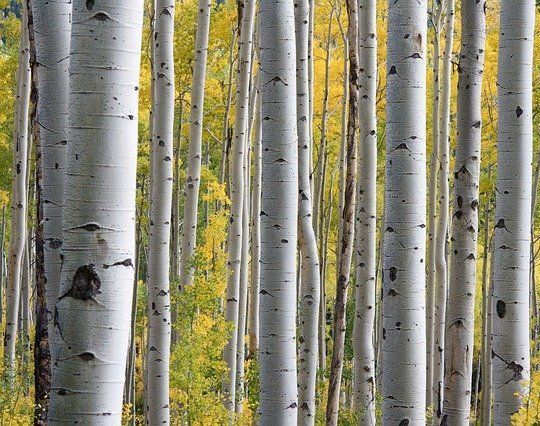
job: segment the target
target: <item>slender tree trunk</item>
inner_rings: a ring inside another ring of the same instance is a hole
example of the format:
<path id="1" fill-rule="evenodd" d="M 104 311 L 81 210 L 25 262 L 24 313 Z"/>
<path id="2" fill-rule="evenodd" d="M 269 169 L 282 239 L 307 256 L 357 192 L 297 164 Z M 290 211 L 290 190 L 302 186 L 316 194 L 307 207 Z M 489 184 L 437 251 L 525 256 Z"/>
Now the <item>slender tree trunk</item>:
<path id="1" fill-rule="evenodd" d="M 235 408 L 237 331 L 239 324 L 239 308 L 242 248 L 242 237 L 244 190 L 245 183 L 244 172 L 245 141 L 248 137 L 249 103 L 250 78 L 251 66 L 255 4 L 254 0 L 246 0 L 243 6 L 244 10 L 241 25 L 241 35 L 239 39 L 239 51 L 236 86 L 236 112 L 231 153 L 230 174 L 230 187 L 231 213 L 228 234 L 228 260 L 229 274 L 226 295 L 226 319 L 234 325 L 234 331 L 224 351 L 224 359 L 229 369 L 228 374 L 224 381 L 224 405 L 231 413 Z"/>
<path id="2" fill-rule="evenodd" d="M 109 3 L 75 0 L 73 4 L 73 21 L 71 41 L 69 116 L 65 187 L 62 283 L 55 309 L 55 325 L 59 331 L 57 367 L 53 371 L 49 423 L 119 424 L 121 420 L 123 393 L 129 336 L 134 271 L 135 211 L 139 79 L 143 14 L 143 0 Z M 96 90 L 105 84 L 108 91 Z"/>
<path id="3" fill-rule="evenodd" d="M 195 39 L 195 51 L 191 95 L 190 130 L 188 144 L 188 155 L 187 178 L 185 190 L 184 219 L 183 217 L 179 274 L 180 272 L 180 290 L 193 283 L 194 270 L 191 264 L 195 250 L 198 213 L 198 203 L 201 173 L 203 117 L 204 107 L 205 84 L 207 64 L 210 18 L 211 4 L 210 0 L 199 0 L 198 7 L 197 27 Z"/>
<path id="4" fill-rule="evenodd" d="M 486 302 L 486 309 L 484 347 L 484 352 L 482 355 L 484 375 L 482 379 L 482 425 L 492 425 L 492 408 L 493 386 L 493 360 L 492 356 L 493 344 L 493 320 L 492 316 L 493 300 L 493 275 L 494 253 L 493 239 L 489 249 L 490 251 L 489 286 L 486 292 L 487 301 Z"/>
<path id="5" fill-rule="evenodd" d="M 6 324 L 4 338 L 4 367 L 10 381 L 14 381 L 15 369 L 15 355 L 18 327 L 19 310 L 21 287 L 21 271 L 26 240 L 26 222 L 27 202 L 26 183 L 28 131 L 28 123 L 29 101 L 31 79 L 27 3 L 23 1 L 22 8 L 21 31 L 19 53 L 19 61 L 17 75 L 17 86 L 15 110 L 15 119 L 13 137 L 13 149 L 12 172 L 13 178 L 11 204 L 11 225 L 8 261 L 8 275 L 6 293 Z"/>
<path id="6" fill-rule="evenodd" d="M 2 208 L 2 222 L 0 234 L 0 324 L 4 323 L 3 322 L 4 312 L 3 304 L 4 296 L 4 269 L 5 265 L 4 258 L 4 251 L 5 229 L 5 221 L 6 223 L 5 212 L 6 208 L 4 205 Z"/>
<path id="7" fill-rule="evenodd" d="M 451 424 L 469 424 L 471 403 L 473 359 L 477 244 L 480 171 L 481 129 L 482 119 L 481 108 L 483 65 L 485 45 L 485 1 L 467 1 L 462 3 L 461 18 L 461 47 L 458 71 L 459 75 L 457 98 L 457 145 L 454 169 L 454 193 L 450 257 L 449 284 L 445 332 L 445 354 L 444 397 L 442 421 Z"/>
<path id="8" fill-rule="evenodd" d="M 299 0 L 295 6 L 296 54 L 296 87 L 298 146 L 299 207 L 298 218 L 299 243 L 301 259 L 300 264 L 299 316 L 298 373 L 298 425 L 314 425 L 316 406 L 315 408 L 318 351 L 318 323 L 320 296 L 320 268 L 317 241 L 313 224 L 313 202 L 310 178 L 310 148 L 312 144 L 311 121 L 311 106 L 309 71 L 309 47 L 310 7 L 309 0 Z"/>
<path id="9" fill-rule="evenodd" d="M 293 425 L 297 424 L 297 366 L 296 343 L 296 273 L 298 190 L 297 116 L 295 97 L 297 93 L 296 88 L 295 19 L 293 2 L 282 0 L 269 0 L 260 3 L 259 15 L 260 41 L 260 82 L 262 129 L 262 191 L 260 216 L 261 220 L 260 345 L 260 424 L 264 426 L 284 424 Z"/>
<path id="10" fill-rule="evenodd" d="M 506 0 L 501 3 L 498 75 L 498 104 L 499 110 L 498 133 L 498 162 L 495 220 L 493 288 L 493 362 L 494 424 L 509 424 L 511 415 L 517 411 L 528 393 L 530 368 L 529 299 L 530 216 L 532 177 L 532 70 L 535 2 L 531 0 L 524 1 Z"/>
<path id="11" fill-rule="evenodd" d="M 540 179 L 540 153 L 536 159 L 536 163 L 532 187 L 531 206 L 531 227 L 530 236 L 531 240 L 530 247 L 530 284 L 529 288 L 530 294 L 530 303 L 531 321 L 533 325 L 531 332 L 531 341 L 536 342 L 538 337 L 539 323 L 538 325 L 539 313 L 539 309 L 536 291 L 536 279 L 535 274 L 536 270 L 535 247 L 535 219 L 537 204 L 537 196 Z M 533 353 L 538 350 L 538 347 L 532 347 Z"/>
<path id="12" fill-rule="evenodd" d="M 339 259 L 337 267 L 337 278 L 336 297 L 334 310 L 333 331 L 334 344 L 332 358 L 326 415 L 326 425 L 337 425 L 339 408 L 340 388 L 343 370 L 346 323 L 346 313 L 347 295 L 350 278 L 350 272 L 354 238 L 354 221 L 356 196 L 357 150 L 359 76 L 358 53 L 358 8 L 357 0 L 347 0 L 347 9 L 349 21 L 347 30 L 349 46 L 349 105 L 347 130 L 346 169 L 345 186 L 343 208 L 341 212 L 341 218 L 343 225 L 339 250 Z"/>
<path id="13" fill-rule="evenodd" d="M 252 189 L 252 201 L 251 206 L 252 210 L 251 219 L 252 223 L 251 240 L 251 278 L 249 298 L 250 311 L 249 322 L 249 352 L 250 356 L 256 356 L 259 346 L 259 301 L 260 279 L 260 246 L 261 242 L 260 231 L 260 217 L 259 215 L 261 203 L 261 159 L 262 155 L 261 142 L 261 115 L 260 96 L 257 96 L 254 111 L 253 140 L 253 161 L 254 171 Z"/>
<path id="14" fill-rule="evenodd" d="M 386 185 L 385 196 L 385 220 L 383 260 L 383 361 L 382 393 L 383 397 L 383 424 L 424 424 L 426 411 L 424 390 L 426 385 L 425 282 L 424 258 L 426 238 L 425 225 L 426 217 L 425 138 L 426 56 L 427 6 L 425 1 L 407 0 L 403 3 L 389 2 L 387 61 Z"/>
<path id="15" fill-rule="evenodd" d="M 169 282 L 170 254 L 170 238 L 173 173 L 172 165 L 173 147 L 175 90 L 174 83 L 174 57 L 173 52 L 175 4 L 173 0 L 156 0 L 155 27 L 152 41 L 154 45 L 154 62 L 156 79 L 153 99 L 154 123 L 152 139 L 152 147 L 154 158 L 151 178 L 152 194 L 150 206 L 148 272 L 147 280 L 148 292 L 148 361 L 147 384 L 148 393 L 146 402 L 148 407 L 147 420 L 150 424 L 170 424 L 169 403 L 169 363 L 171 343 L 170 287 Z"/>
<path id="16" fill-rule="evenodd" d="M 376 235 L 376 217 L 377 143 L 376 95 L 377 83 L 376 0 L 360 0 L 359 5 L 359 103 L 359 159 L 356 216 L 356 275 L 354 333 L 354 374 L 353 407 L 360 412 L 362 425 L 375 425 L 375 354 L 374 343 L 376 292 L 376 270 L 377 266 L 376 253 L 377 244 Z"/>
<path id="17" fill-rule="evenodd" d="M 426 308 L 427 374 L 426 403 L 430 410 L 433 403 L 433 385 L 434 347 L 433 343 L 434 335 L 434 321 L 436 282 L 436 271 L 435 267 L 436 253 L 437 196 L 437 190 L 439 158 L 440 98 L 440 30 L 442 22 L 442 0 L 433 0 L 433 12 L 432 21 L 434 29 L 433 53 L 433 93 L 432 122 L 432 148 L 429 171 L 428 232 L 428 244 L 426 258 L 426 271 L 427 287 Z"/>

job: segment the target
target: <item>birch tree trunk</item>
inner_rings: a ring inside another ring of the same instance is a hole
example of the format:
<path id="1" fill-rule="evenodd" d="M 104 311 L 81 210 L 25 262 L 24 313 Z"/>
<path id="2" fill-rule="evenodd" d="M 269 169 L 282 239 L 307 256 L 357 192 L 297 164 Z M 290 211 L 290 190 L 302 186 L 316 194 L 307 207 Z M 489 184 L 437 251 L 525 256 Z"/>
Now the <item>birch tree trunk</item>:
<path id="1" fill-rule="evenodd" d="M 260 43 L 260 77 L 262 140 L 261 232 L 260 307 L 260 424 L 264 426 L 282 424 L 293 425 L 297 424 L 297 406 L 296 305 L 296 271 L 298 192 L 298 163 L 297 142 L 295 18 L 293 1 L 287 0 L 269 0 L 260 3 L 259 13 Z"/>
<path id="2" fill-rule="evenodd" d="M 432 14 L 433 12 L 432 22 L 434 27 L 433 82 L 432 133 L 432 149 L 430 161 L 429 175 L 428 230 L 428 235 L 426 261 L 427 294 L 426 301 L 426 320 L 427 376 L 426 403 L 429 410 L 433 403 L 433 385 L 434 347 L 433 343 L 434 335 L 434 320 L 436 283 L 436 271 L 435 267 L 436 251 L 437 200 L 438 188 L 439 153 L 440 105 L 440 29 L 442 22 L 442 0 L 434 0 Z"/>
<path id="3" fill-rule="evenodd" d="M 134 272 L 135 209 L 139 79 L 143 14 L 143 0 L 121 0 L 111 3 L 77 0 L 73 2 L 73 23 L 71 36 L 68 147 L 66 160 L 63 249 L 62 283 L 55 307 L 54 323 L 59 333 L 57 366 L 53 373 L 49 419 L 50 424 L 80 423 L 120 424 L 129 335 Z"/>
<path id="4" fill-rule="evenodd" d="M 376 255 L 377 242 L 376 237 L 376 216 L 377 144 L 376 94 L 377 84 L 377 49 L 376 26 L 376 0 L 359 0 L 359 7 L 359 97 L 359 156 L 356 219 L 356 267 L 355 312 L 353 336 L 354 342 L 354 375 L 353 408 L 360 413 L 362 425 L 375 425 L 375 353 L 374 344 L 376 292 L 376 270 L 377 266 Z"/>
<path id="5" fill-rule="evenodd" d="M 425 278 L 424 261 L 426 237 L 425 227 L 426 215 L 425 140 L 426 56 L 427 6 L 425 0 L 419 1 L 406 0 L 402 2 L 389 1 L 387 60 L 386 186 L 385 195 L 385 218 L 383 264 L 383 373 L 382 382 L 383 408 L 383 424 L 419 425 L 425 423 L 426 354 L 424 350 L 426 342 L 425 325 Z"/>
<path id="6" fill-rule="evenodd" d="M 461 7 L 461 47 L 458 70 L 459 74 L 457 97 L 457 145 L 454 169 L 454 195 L 452 220 L 449 280 L 449 288 L 446 317 L 445 350 L 444 399 L 442 421 L 451 424 L 469 424 L 471 404 L 474 334 L 474 316 L 476 284 L 476 265 L 477 251 L 481 137 L 482 114 L 481 109 L 483 65 L 485 45 L 485 1 L 464 1 Z"/>
<path id="7" fill-rule="evenodd" d="M 333 331 L 334 346 L 333 348 L 326 413 L 326 425 L 337 425 L 338 419 L 340 391 L 344 358 L 344 349 L 346 325 L 346 313 L 347 295 L 350 278 L 350 271 L 354 238 L 354 219 L 356 196 L 357 149 L 358 113 L 359 72 L 358 59 L 358 7 L 357 0 L 347 0 L 347 9 L 349 21 L 347 30 L 349 45 L 349 104 L 347 130 L 346 163 L 346 171 L 343 208 L 341 212 L 342 228 L 337 269 L 337 278 L 336 297 L 334 310 Z"/>
<path id="8" fill-rule="evenodd" d="M 169 363 L 171 343 L 171 323 L 169 273 L 170 263 L 170 237 L 173 179 L 172 161 L 173 157 L 174 107 L 175 100 L 174 71 L 174 25 L 175 5 L 174 0 L 156 0 L 155 28 L 152 40 L 154 47 L 155 84 L 153 101 L 154 123 L 152 139 L 152 147 L 154 160 L 151 179 L 152 193 L 150 207 L 148 272 L 147 278 L 149 311 L 148 332 L 147 410 L 147 421 L 151 424 L 168 424 L 170 420 L 169 409 Z"/>
<path id="9" fill-rule="evenodd" d="M 448 285 L 447 247 L 448 241 L 449 205 L 450 190 L 449 183 L 450 131 L 451 88 L 452 58 L 454 27 L 454 0 L 445 0 L 445 45 L 442 63 L 442 90 L 439 145 L 439 159 L 440 169 L 438 178 L 439 186 L 439 211 L 435 241 L 435 296 L 433 354 L 434 358 L 433 367 L 433 386 L 436 421 L 440 422 L 443 407 L 444 389 L 445 326 Z"/>
<path id="10" fill-rule="evenodd" d="M 231 413 L 235 408 L 237 331 L 239 324 L 239 310 L 242 240 L 243 209 L 245 184 L 244 171 L 244 159 L 245 143 L 248 133 L 250 80 L 255 9 L 255 0 L 246 0 L 243 5 L 244 10 L 242 15 L 241 30 L 239 41 L 239 51 L 236 86 L 236 112 L 231 153 L 230 174 L 230 188 L 231 210 L 228 233 L 228 262 L 229 274 L 226 293 L 226 319 L 234 325 L 234 331 L 224 350 L 224 359 L 229 369 L 228 374 L 224 381 L 224 405 Z"/>
<path id="11" fill-rule="evenodd" d="M 198 212 L 198 203 L 201 173 L 203 116 L 209 33 L 211 4 L 210 0 L 198 0 L 198 8 L 197 27 L 195 39 L 195 48 L 191 96 L 190 127 L 188 145 L 188 155 L 187 178 L 185 189 L 184 215 L 183 219 L 181 245 L 179 273 L 180 282 L 179 286 L 181 291 L 186 285 L 192 284 L 194 271 L 191 264 L 195 250 Z"/>
<path id="12" fill-rule="evenodd" d="M 296 57 L 296 94 L 298 145 L 298 177 L 299 205 L 298 220 L 299 244 L 301 255 L 301 261 L 299 301 L 298 388 L 298 425 L 313 425 L 315 418 L 315 406 L 318 351 L 318 321 L 320 297 L 320 268 L 317 242 L 313 224 L 313 201 L 310 178 L 310 162 L 312 141 L 311 124 L 311 106 L 309 70 L 309 57 L 310 7 L 309 0 L 298 0 L 295 5 Z"/>
<path id="13" fill-rule="evenodd" d="M 30 86 L 31 82 L 30 56 L 28 26 L 27 3 L 22 1 L 22 13 L 16 95 L 14 130 L 13 134 L 12 185 L 11 208 L 11 226 L 8 259 L 8 276 L 6 288 L 6 324 L 4 338 L 4 367 L 10 381 L 14 381 L 15 369 L 15 359 L 21 287 L 21 271 L 27 230 L 26 225 L 27 201 L 26 183 L 28 147 L 28 121 Z"/>
<path id="14" fill-rule="evenodd" d="M 534 1 L 505 0 L 501 3 L 498 78 L 498 106 L 499 110 L 498 133 L 498 163 L 495 218 L 493 287 L 493 366 L 494 424 L 509 424 L 511 415 L 517 411 L 528 393 L 530 368 L 529 310 L 530 213 L 532 178 L 532 65 L 535 7 Z"/>

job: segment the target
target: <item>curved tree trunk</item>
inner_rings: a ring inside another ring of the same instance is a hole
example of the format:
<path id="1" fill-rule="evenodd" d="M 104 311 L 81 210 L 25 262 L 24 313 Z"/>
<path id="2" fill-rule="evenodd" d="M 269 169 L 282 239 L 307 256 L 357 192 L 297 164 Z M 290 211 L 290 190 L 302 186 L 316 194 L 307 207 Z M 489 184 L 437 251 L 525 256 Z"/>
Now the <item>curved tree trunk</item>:
<path id="1" fill-rule="evenodd" d="M 184 215 L 183 219 L 179 270 L 180 290 L 193 283 L 193 275 L 194 271 L 191 264 L 195 250 L 198 213 L 198 203 L 201 173 L 202 151 L 202 138 L 205 86 L 209 33 L 211 4 L 210 0 L 198 0 L 198 8 L 197 27 L 195 39 L 195 48 L 191 96 L 190 127 L 188 145 L 188 155 L 187 178 L 185 189 Z"/>
<path id="2" fill-rule="evenodd" d="M 22 12 L 20 40 L 19 61 L 17 73 L 17 85 L 13 139 L 12 173 L 13 177 L 11 203 L 11 226 L 8 259 L 8 276 L 6 288 L 6 324 L 4 338 L 4 367 L 10 381 L 14 381 L 15 369 L 15 356 L 18 327 L 19 309 L 21 289 L 21 271 L 27 230 L 26 225 L 27 202 L 26 177 L 28 149 L 28 118 L 31 77 L 27 6 L 27 2 L 22 2 Z"/>
<path id="3" fill-rule="evenodd" d="M 239 310 L 242 240 L 242 221 L 245 182 L 244 175 L 244 161 L 245 141 L 248 135 L 249 105 L 249 98 L 255 4 L 255 0 L 245 0 L 243 7 L 241 30 L 239 41 L 239 53 L 236 86 L 236 111 L 230 162 L 230 188 L 231 212 L 228 233 L 228 262 L 229 274 L 226 293 L 226 320 L 234 325 L 234 331 L 225 348 L 223 357 L 229 369 L 228 374 L 224 381 L 224 405 L 231 412 L 235 409 L 237 331 L 239 323 Z"/>
<path id="4" fill-rule="evenodd" d="M 154 47 L 155 84 L 153 101 L 154 123 L 152 139 L 153 163 L 151 179 L 152 195 L 150 204 L 148 270 L 147 278 L 148 294 L 148 368 L 146 377 L 147 381 L 147 421 L 151 424 L 168 424 L 170 420 L 169 407 L 169 363 L 171 343 L 171 322 L 169 277 L 170 259 L 170 239 L 173 175 L 172 161 L 173 157 L 174 107 L 175 100 L 174 73 L 174 25 L 175 5 L 174 0 L 157 0 L 155 7 L 155 26 L 152 40 Z"/>
<path id="5" fill-rule="evenodd" d="M 62 283 L 55 309 L 54 323 L 59 333 L 57 367 L 53 370 L 49 423 L 119 424 L 121 420 L 123 393 L 129 336 L 134 272 L 135 209 L 139 79 L 143 14 L 143 0 L 122 0 L 112 3 L 77 0 L 73 2 L 73 19 L 71 47 L 68 141 L 66 161 L 65 190 Z M 96 90 L 105 85 L 107 90 Z"/>
<path id="6" fill-rule="evenodd" d="M 435 297 L 436 288 L 435 284 L 436 272 L 435 268 L 436 250 L 437 199 L 438 187 L 439 156 L 440 100 L 440 29 L 442 22 L 442 0 L 434 0 L 434 6 L 432 22 L 434 27 L 433 56 L 433 96 L 432 119 L 432 150 L 430 159 L 429 176 L 428 185 L 429 183 L 428 220 L 427 229 L 428 235 L 426 261 L 426 277 L 427 281 L 426 290 L 426 324 L 427 374 L 426 403 L 429 411 L 433 403 L 433 376 L 434 354 L 433 349 Z"/>
<path id="7" fill-rule="evenodd" d="M 345 180 L 343 209 L 340 213 L 343 227 L 339 247 L 339 261 L 337 267 L 337 282 L 333 324 L 333 337 L 334 343 L 331 366 L 326 414 L 326 425 L 337 425 L 339 408 L 340 388 L 343 370 L 346 321 L 346 313 L 347 295 L 350 278 L 350 272 L 354 238 L 354 219 L 356 195 L 357 151 L 358 111 L 358 93 L 359 87 L 358 74 L 359 70 L 358 63 L 358 15 L 357 0 L 347 0 L 347 9 L 349 21 L 347 30 L 349 45 L 349 104 L 347 130 L 346 165 L 346 176 Z"/>
<path id="8" fill-rule="evenodd" d="M 354 409 L 360 413 L 362 425 L 375 425 L 375 352 L 374 345 L 376 290 L 376 270 L 377 266 L 376 255 L 377 242 L 376 237 L 376 217 L 377 144 L 376 94 L 377 84 L 377 48 L 376 25 L 376 0 L 359 0 L 359 7 L 359 103 L 359 156 L 356 216 L 356 265 L 355 312 L 353 337 L 354 341 L 354 392 L 353 399 Z"/>
<path id="9" fill-rule="evenodd" d="M 313 201 L 310 178 L 310 148 L 312 144 L 311 123 L 311 105 L 309 71 L 309 49 L 310 5 L 309 0 L 299 0 L 295 6 L 296 52 L 296 87 L 298 146 L 299 209 L 298 217 L 299 244 L 301 255 L 301 261 L 299 301 L 298 388 L 298 425 L 313 425 L 315 418 L 315 399 L 318 353 L 318 322 L 320 295 L 320 269 L 317 242 L 313 224 Z"/>
<path id="10" fill-rule="evenodd" d="M 462 3 L 461 18 L 461 47 L 458 71 L 459 75 L 457 98 L 457 145 L 454 172 L 454 193 L 451 240 L 448 301 L 446 314 L 444 396 L 442 421 L 451 424 L 469 424 L 470 419 L 472 371 L 474 336 L 474 317 L 476 282 L 476 264 L 477 252 L 481 133 L 482 118 L 481 113 L 482 80 L 485 43 L 485 1 L 466 1 Z"/>
<path id="11" fill-rule="evenodd" d="M 425 278 L 424 261 L 426 237 L 425 226 L 426 217 L 425 198 L 426 193 L 425 152 L 426 47 L 427 8 L 426 1 L 405 0 L 404 2 L 389 1 L 387 60 L 386 188 L 385 193 L 385 220 L 383 258 L 383 370 L 382 384 L 383 406 L 383 423 L 388 424 L 423 424 L 425 420 L 426 353 L 425 314 Z"/>
<path id="12" fill-rule="evenodd" d="M 259 14 L 260 41 L 260 85 L 262 128 L 262 191 L 260 216 L 261 220 L 260 317 L 260 404 L 259 409 L 261 425 L 295 425 L 297 421 L 297 391 L 296 320 L 296 267 L 298 196 L 296 105 L 295 19 L 293 1 L 269 0 L 260 3 Z"/>
<path id="13" fill-rule="evenodd" d="M 494 424 L 509 424 L 511 415 L 518 410 L 528 392 L 530 370 L 529 307 L 530 216 L 532 177 L 532 71 L 535 1 L 504 0 L 501 4 L 498 76 L 498 163 L 495 218 L 493 287 L 493 368 Z"/>

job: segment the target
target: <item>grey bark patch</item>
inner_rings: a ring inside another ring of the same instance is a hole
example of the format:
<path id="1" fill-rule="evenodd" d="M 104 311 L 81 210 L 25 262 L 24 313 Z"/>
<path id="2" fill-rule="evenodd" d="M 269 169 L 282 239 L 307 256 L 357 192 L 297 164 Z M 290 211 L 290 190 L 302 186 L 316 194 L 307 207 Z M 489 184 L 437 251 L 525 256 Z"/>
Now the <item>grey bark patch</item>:
<path id="1" fill-rule="evenodd" d="M 53 249 L 58 249 L 63 245 L 62 240 L 58 239 L 52 239 L 49 243 L 49 247 Z"/>
<path id="2" fill-rule="evenodd" d="M 496 311 L 499 318 L 504 318 L 504 317 L 506 313 L 506 305 L 504 301 L 500 300 L 498 300 L 496 304 Z"/>
<path id="3" fill-rule="evenodd" d="M 93 264 L 88 265 L 84 265 L 78 268 L 73 277 L 71 288 L 68 291 L 63 297 L 70 297 L 85 301 L 93 299 L 96 295 L 100 294 L 101 281 L 94 268 Z"/>

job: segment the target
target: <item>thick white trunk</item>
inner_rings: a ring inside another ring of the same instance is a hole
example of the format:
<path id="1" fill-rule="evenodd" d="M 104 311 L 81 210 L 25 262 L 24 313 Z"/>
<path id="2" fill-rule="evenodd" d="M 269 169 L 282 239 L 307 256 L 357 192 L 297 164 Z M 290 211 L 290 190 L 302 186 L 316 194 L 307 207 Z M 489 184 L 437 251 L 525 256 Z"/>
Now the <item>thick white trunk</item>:
<path id="1" fill-rule="evenodd" d="M 71 40 L 68 136 L 64 193 L 62 282 L 54 314 L 54 323 L 59 333 L 57 366 L 53 375 L 49 420 L 49 424 L 120 424 L 129 334 L 134 271 L 135 206 L 139 79 L 143 14 L 143 0 L 122 0 L 112 3 L 77 0 L 73 2 L 73 23 Z"/>
<path id="2" fill-rule="evenodd" d="M 376 233 L 376 217 L 377 143 L 376 95 L 377 85 L 377 48 L 376 25 L 376 0 L 358 0 L 359 16 L 359 88 L 359 152 L 358 179 L 355 234 L 356 266 L 355 310 L 353 338 L 354 342 L 354 380 L 353 399 L 354 409 L 360 413 L 362 425 L 375 425 L 375 360 L 374 337 L 376 293 L 376 250 L 377 246 Z"/>
<path id="3" fill-rule="evenodd" d="M 192 284 L 194 271 L 191 264 L 195 250 L 198 213 L 198 203 L 201 172 L 203 119 L 205 87 L 209 34 L 211 4 L 210 0 L 199 0 L 198 7 L 197 27 L 195 39 L 195 49 L 191 96 L 190 129 L 188 143 L 188 157 L 187 178 L 185 189 L 184 218 L 183 218 L 179 273 L 180 289 Z"/>
<path id="4" fill-rule="evenodd" d="M 318 353 L 318 322 L 320 295 L 320 269 L 317 243 L 313 225 L 313 200 L 310 180 L 312 135 L 311 130 L 311 95 L 309 76 L 310 58 L 309 49 L 310 11 L 309 0 L 299 0 L 295 5 L 296 55 L 296 87 L 298 147 L 299 207 L 298 218 L 299 244 L 301 255 L 301 282 L 299 295 L 298 380 L 298 402 L 298 425 L 313 425 L 315 418 L 315 399 Z"/>
<path id="5" fill-rule="evenodd" d="M 296 85 L 295 22 L 293 1 L 288 0 L 270 0 L 260 3 L 259 15 L 260 35 L 260 82 L 262 129 L 262 195 L 260 216 L 261 220 L 260 319 L 260 425 L 294 425 L 297 421 L 297 406 L 296 306 L 296 270 L 298 191 L 298 165 L 296 115 Z"/>
<path id="6" fill-rule="evenodd" d="M 532 177 L 532 71 L 535 4 L 533 0 L 505 0 L 501 2 L 498 77 L 498 143 L 494 251 L 493 292 L 493 370 L 494 424 L 509 424 L 511 415 L 517 411 L 528 393 L 530 368 L 529 311 L 530 214 Z"/>
<path id="7" fill-rule="evenodd" d="M 10 380 L 14 380 L 15 368 L 15 356 L 18 327 L 18 323 L 21 286 L 21 271 L 27 230 L 26 226 L 27 198 L 26 183 L 28 147 L 28 118 L 31 74 L 30 67 L 30 56 L 27 15 L 26 2 L 22 2 L 22 14 L 19 53 L 19 61 L 17 73 L 17 85 L 13 139 L 11 215 L 11 226 L 8 259 L 8 273 L 6 289 L 6 324 L 4 338 L 4 366 Z"/>
<path id="8" fill-rule="evenodd" d="M 230 169 L 230 188 L 231 210 L 228 233 L 228 262 L 229 274 L 226 293 L 226 319 L 234 325 L 234 331 L 224 350 L 224 359 L 229 369 L 227 376 L 224 381 L 224 404 L 229 411 L 233 411 L 235 406 L 236 374 L 237 331 L 239 324 L 240 279 L 241 272 L 243 211 L 245 182 L 244 173 L 244 154 L 246 146 L 245 141 L 248 134 L 250 77 L 252 58 L 253 33 L 255 10 L 255 0 L 247 0 L 244 2 L 239 43 L 239 53 L 236 86 L 236 111 L 231 152 Z"/>
<path id="9" fill-rule="evenodd" d="M 153 164 L 151 179 L 152 194 L 150 208 L 147 286 L 148 286 L 148 341 L 147 400 L 147 419 L 150 424 L 169 424 L 169 364 L 171 341 L 171 322 L 169 276 L 170 260 L 170 235 L 173 179 L 173 169 L 172 165 L 175 91 L 174 82 L 174 57 L 173 53 L 175 4 L 173 0 L 156 0 L 155 26 L 153 35 L 155 78 L 153 103 L 154 121 L 152 140 Z"/>
<path id="10" fill-rule="evenodd" d="M 426 237 L 426 187 L 425 144 L 426 54 L 427 8 L 426 1 L 406 0 L 402 2 L 389 1 L 387 61 L 386 181 L 385 200 L 385 220 L 383 258 L 383 368 L 382 388 L 383 400 L 383 420 L 384 424 L 420 425 L 425 423 L 426 352 L 425 313 L 425 266 L 424 261 Z"/>
<path id="11" fill-rule="evenodd" d="M 485 44 L 485 1 L 466 1 L 462 3 L 461 18 L 461 47 L 458 70 L 459 76 L 457 98 L 457 145 L 454 172 L 454 191 L 451 239 L 448 302 L 446 311 L 444 397 L 442 421 L 451 424 L 468 425 L 470 420 L 472 369 L 474 337 L 474 317 L 476 282 L 476 271 L 481 139 L 481 104 L 483 65 Z"/>

